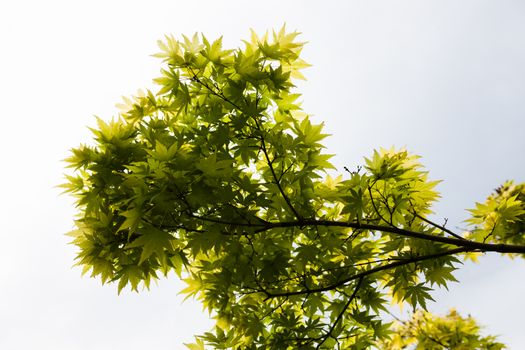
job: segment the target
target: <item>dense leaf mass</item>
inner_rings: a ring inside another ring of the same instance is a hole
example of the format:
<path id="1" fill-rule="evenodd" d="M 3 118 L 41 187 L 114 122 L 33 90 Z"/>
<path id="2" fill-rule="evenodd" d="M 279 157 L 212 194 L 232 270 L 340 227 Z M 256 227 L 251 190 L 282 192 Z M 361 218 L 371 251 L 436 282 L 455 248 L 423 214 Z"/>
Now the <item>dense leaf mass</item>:
<path id="1" fill-rule="evenodd" d="M 412 315 L 412 318 L 406 322 L 396 322 L 393 328 L 395 333 L 390 339 L 384 341 L 380 343 L 381 348 L 393 350 L 398 350 L 410 348 L 416 350 L 441 350 L 445 349 L 466 350 L 474 349 L 495 350 L 499 350 L 507 348 L 501 343 L 496 341 L 495 336 L 484 336 L 480 335 L 480 327 L 471 316 L 465 318 L 459 315 L 455 310 L 451 310 L 447 316 L 441 317 L 433 315 L 427 312 L 420 311 Z"/>
<path id="2" fill-rule="evenodd" d="M 219 39 L 213 42 L 197 35 L 177 41 L 172 36 L 159 43 L 164 67 L 156 81 L 160 87 L 157 93 L 148 91 L 125 101 L 120 115 L 111 121 L 99 120 L 93 131 L 95 143 L 74 148 L 68 162 L 75 170 L 63 187 L 76 196 L 79 214 L 72 236 L 78 249 L 77 263 L 104 282 L 118 282 L 119 291 L 128 285 L 135 290 L 172 270 L 187 283 L 184 294 L 198 298 L 218 321 L 213 331 L 197 337 L 189 349 L 200 349 L 207 345 L 217 349 L 366 349 L 389 335 L 391 326 L 379 316 L 392 301 L 425 308 L 434 286 L 446 287 L 462 255 L 491 251 L 520 254 L 525 252 L 523 232 L 524 204 L 523 186 L 508 184 L 473 211 L 471 232 L 458 234 L 430 220 L 431 205 L 439 196 L 416 156 L 396 149 L 374 151 L 362 164 L 333 177 L 326 172 L 333 168 L 321 142 L 327 135 L 300 109 L 299 94 L 293 92 L 293 79 L 302 79 L 301 69 L 309 66 L 299 57 L 303 44 L 296 41 L 297 34 L 283 31 L 259 38 L 254 32 L 240 49 L 224 50 Z"/>

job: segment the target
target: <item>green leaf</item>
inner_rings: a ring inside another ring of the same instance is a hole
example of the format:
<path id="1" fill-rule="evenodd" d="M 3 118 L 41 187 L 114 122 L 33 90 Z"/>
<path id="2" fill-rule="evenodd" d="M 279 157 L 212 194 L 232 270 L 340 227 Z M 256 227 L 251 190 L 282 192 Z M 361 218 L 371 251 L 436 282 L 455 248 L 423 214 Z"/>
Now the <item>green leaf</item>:
<path id="1" fill-rule="evenodd" d="M 201 339 L 197 338 L 195 343 L 184 343 L 184 344 L 188 349 L 193 350 L 205 350 L 205 345 L 203 341 Z"/>
<path id="2" fill-rule="evenodd" d="M 129 283 L 133 291 L 138 291 L 138 286 L 140 282 L 144 280 L 144 275 L 142 270 L 138 266 L 132 265 L 128 265 L 123 267 L 119 273 L 120 277 L 118 285 L 118 293 L 120 293 L 125 286 Z"/>
<path id="3" fill-rule="evenodd" d="M 141 264 L 154 254 L 161 259 L 167 251 L 173 251 L 172 241 L 174 239 L 172 235 L 168 233 L 151 226 L 146 226 L 139 229 L 140 236 L 125 247 L 128 249 L 140 247 L 142 250 L 139 262 Z"/>

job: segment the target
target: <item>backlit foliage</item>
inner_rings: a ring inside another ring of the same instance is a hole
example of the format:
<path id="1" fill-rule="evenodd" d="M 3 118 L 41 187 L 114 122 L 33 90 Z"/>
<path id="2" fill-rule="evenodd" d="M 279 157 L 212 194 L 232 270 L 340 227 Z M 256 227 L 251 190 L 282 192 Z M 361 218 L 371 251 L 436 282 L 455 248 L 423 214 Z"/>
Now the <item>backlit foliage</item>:
<path id="1" fill-rule="evenodd" d="M 128 286 L 135 291 L 172 270 L 188 284 L 182 293 L 199 299 L 217 320 L 216 327 L 187 346 L 191 349 L 202 349 L 206 345 L 216 349 L 366 349 L 390 334 L 391 328 L 379 315 L 394 302 L 409 304 L 412 308 L 426 308 L 433 287 L 447 287 L 462 256 L 479 252 L 524 253 L 523 230 L 524 207 L 522 186 L 507 184 L 472 212 L 470 233 L 456 233 L 430 220 L 431 206 L 439 197 L 433 182 L 414 155 L 399 149 L 379 149 L 361 164 L 332 177 L 326 173 L 333 167 L 321 141 L 328 135 L 300 109 L 299 94 L 293 90 L 293 79 L 303 79 L 301 69 L 309 66 L 299 57 L 303 44 L 297 41 L 297 34 L 283 31 L 259 38 L 255 33 L 237 50 L 222 49 L 221 38 L 211 42 L 203 36 L 184 37 L 180 41 L 169 36 L 159 43 L 161 51 L 157 56 L 165 63 L 156 82 L 160 88 L 125 100 L 120 114 L 110 121 L 98 120 L 93 145 L 82 145 L 72 150 L 68 163 L 75 171 L 63 186 L 76 197 L 79 212 L 75 230 L 70 233 L 78 250 L 77 263 L 87 272 L 105 282 L 117 282 L 119 291 Z"/>
<path id="2" fill-rule="evenodd" d="M 420 311 L 412 315 L 412 318 L 406 322 L 396 322 L 393 328 L 394 334 L 391 338 L 380 343 L 380 348 L 387 350 L 400 350 L 404 349 L 423 350 L 443 350 L 447 349 L 462 350 L 478 349 L 489 350 L 499 350 L 507 348 L 501 343 L 497 342 L 494 336 L 484 336 L 480 335 L 480 327 L 471 316 L 465 318 L 458 314 L 455 310 L 451 310 L 445 317 L 436 316 L 424 311 Z"/>

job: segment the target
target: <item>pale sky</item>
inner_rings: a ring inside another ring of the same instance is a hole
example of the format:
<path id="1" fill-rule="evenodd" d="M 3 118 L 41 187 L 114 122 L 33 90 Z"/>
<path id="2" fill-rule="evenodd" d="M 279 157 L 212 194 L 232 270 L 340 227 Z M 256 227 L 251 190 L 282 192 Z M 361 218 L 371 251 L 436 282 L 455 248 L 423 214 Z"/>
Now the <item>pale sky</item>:
<path id="1" fill-rule="evenodd" d="M 211 39 L 223 35 L 225 45 L 236 48 L 249 34 L 249 27 L 260 33 L 287 23 L 288 29 L 303 32 L 301 38 L 308 42 L 303 57 L 314 66 L 304 71 L 308 81 L 299 84 L 304 109 L 334 135 L 326 141 L 328 152 L 336 154 L 335 165 L 354 167 L 375 148 L 397 145 L 420 155 L 432 178 L 441 180 L 442 201 L 435 207 L 438 219 L 449 218 L 449 226 L 460 226 L 475 201 L 481 201 L 507 178 L 524 182 L 525 120 L 525 3 L 521 1 L 298 1 L 43 1 L 0 1 L 0 95 L 1 107 L 0 238 L 0 349 L 71 349 L 88 350 L 183 349 L 182 342 L 191 342 L 193 335 L 207 330 L 212 325 L 197 303 L 177 295 L 183 285 L 173 277 L 161 280 L 147 292 L 118 294 L 116 285 L 101 285 L 98 280 L 80 276 L 81 269 L 72 267 L 76 249 L 64 234 L 73 228 L 74 208 L 70 199 L 54 187 L 63 181 L 64 162 L 69 149 L 91 139 L 86 127 L 95 125 L 94 115 L 108 119 L 117 113 L 116 102 L 142 88 L 152 87 L 151 80 L 159 75 L 160 62 L 150 55 L 157 52 L 156 41 L 169 32 L 176 36 L 201 32 Z M 456 274 L 461 283 L 451 285 L 449 291 L 436 291 L 430 310 L 442 313 L 455 306 L 462 314 L 471 314 L 512 349 L 524 349 L 523 315 L 525 308 L 525 260 L 502 258 L 490 255 L 478 265 L 467 264 Z"/>

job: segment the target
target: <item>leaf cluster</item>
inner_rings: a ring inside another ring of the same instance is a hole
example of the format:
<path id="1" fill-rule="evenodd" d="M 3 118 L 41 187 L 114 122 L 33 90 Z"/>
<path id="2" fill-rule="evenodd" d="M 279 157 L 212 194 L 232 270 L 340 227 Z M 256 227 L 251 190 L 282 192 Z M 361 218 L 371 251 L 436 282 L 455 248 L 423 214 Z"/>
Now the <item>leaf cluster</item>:
<path id="1" fill-rule="evenodd" d="M 67 161 L 76 172 L 68 177 L 64 189 L 76 196 L 79 213 L 75 230 L 70 233 L 78 249 L 77 264 L 104 282 L 117 282 L 119 291 L 129 285 L 133 290 L 173 271 L 188 284 L 182 293 L 198 298 L 218 322 L 212 331 L 199 336 L 189 348 L 288 349 L 369 348 L 390 334 L 390 325 L 379 316 L 391 302 L 407 303 L 414 308 L 425 308 L 433 286 L 445 287 L 451 281 L 461 254 L 484 251 L 525 253 L 525 247 L 487 243 L 480 240 L 478 231 L 490 221 L 484 206 L 474 213 L 476 228 L 468 239 L 430 220 L 431 205 L 439 196 L 417 157 L 404 150 L 379 149 L 362 164 L 334 178 L 327 173 L 333 168 L 321 142 L 327 135 L 300 109 L 299 94 L 293 92 L 293 79 L 302 79 L 301 69 L 309 66 L 299 57 L 303 43 L 296 41 L 298 33 L 286 33 L 285 29 L 259 38 L 255 33 L 238 50 L 223 49 L 221 38 L 213 41 L 197 35 L 177 40 L 169 36 L 159 43 L 164 64 L 156 93 L 149 91 L 123 101 L 121 115 L 109 122 L 99 119 L 97 128 L 93 128 L 94 144 L 76 147 Z M 492 200 L 500 219 L 492 234 L 494 242 L 522 243 L 523 205 L 515 187 L 510 187 Z"/>
<path id="2" fill-rule="evenodd" d="M 413 314 L 410 320 L 404 322 L 396 321 L 393 327 L 394 333 L 391 338 L 380 342 L 379 349 L 399 350 L 408 348 L 416 350 L 441 350 L 446 349 L 465 350 L 474 349 L 495 350 L 506 349 L 505 345 L 497 341 L 495 336 L 482 336 L 480 327 L 471 316 L 466 317 L 462 317 L 457 311 L 453 309 L 444 317 L 433 315 L 429 312 L 419 311 Z"/>

